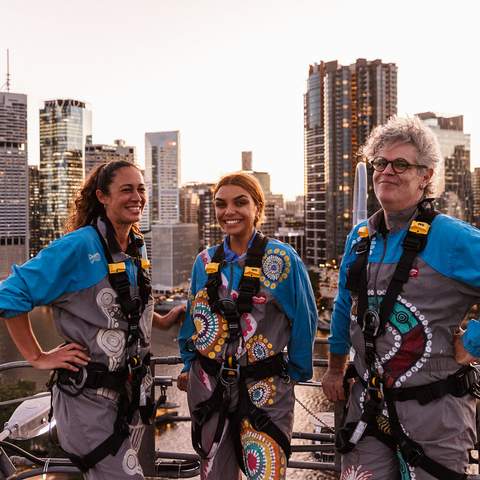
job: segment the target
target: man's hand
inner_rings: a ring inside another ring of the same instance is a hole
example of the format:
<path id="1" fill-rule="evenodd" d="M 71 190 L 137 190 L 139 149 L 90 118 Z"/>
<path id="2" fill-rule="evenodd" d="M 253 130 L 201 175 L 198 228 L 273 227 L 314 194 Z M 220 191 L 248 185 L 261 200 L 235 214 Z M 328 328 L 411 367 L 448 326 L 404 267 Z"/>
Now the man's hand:
<path id="1" fill-rule="evenodd" d="M 328 400 L 334 402 L 340 400 L 345 400 L 345 397 L 343 385 L 344 370 L 337 370 L 328 368 L 322 379 L 322 386 L 324 393 Z"/>
<path id="2" fill-rule="evenodd" d="M 347 363 L 348 357 L 347 355 L 339 355 L 331 353 L 329 355 L 329 362 L 327 370 L 322 379 L 322 387 L 325 395 L 329 401 L 345 400 L 345 395 L 343 385 L 343 379 Z"/>
<path id="3" fill-rule="evenodd" d="M 456 362 L 462 365 L 467 365 L 474 362 L 478 360 L 478 359 L 470 354 L 465 348 L 463 344 L 463 338 L 464 330 L 459 328 L 454 332 L 453 337 L 454 353 Z"/>

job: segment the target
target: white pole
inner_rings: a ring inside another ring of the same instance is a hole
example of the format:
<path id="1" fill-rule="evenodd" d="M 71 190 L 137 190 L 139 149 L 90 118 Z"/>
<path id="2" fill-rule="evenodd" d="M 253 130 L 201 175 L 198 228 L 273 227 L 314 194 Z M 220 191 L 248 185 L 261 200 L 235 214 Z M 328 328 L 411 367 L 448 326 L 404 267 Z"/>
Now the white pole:
<path id="1" fill-rule="evenodd" d="M 367 171 L 365 162 L 358 162 L 356 167 L 354 184 L 353 201 L 353 226 L 367 219 L 367 198 L 368 194 L 367 183 Z"/>

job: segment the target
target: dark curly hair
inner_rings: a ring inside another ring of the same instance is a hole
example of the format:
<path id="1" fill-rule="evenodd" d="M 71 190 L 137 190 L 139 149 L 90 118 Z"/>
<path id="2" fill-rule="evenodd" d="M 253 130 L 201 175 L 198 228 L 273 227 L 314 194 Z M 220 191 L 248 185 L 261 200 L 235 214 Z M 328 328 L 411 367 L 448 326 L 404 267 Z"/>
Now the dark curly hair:
<path id="1" fill-rule="evenodd" d="M 97 188 L 107 195 L 109 192 L 109 187 L 116 175 L 116 171 L 121 168 L 128 167 L 135 168 L 140 172 L 139 166 L 124 160 L 117 160 L 101 164 L 94 168 L 85 180 L 72 205 L 69 216 L 65 225 L 65 232 L 69 232 L 91 224 L 96 218 L 105 215 L 105 210 L 103 205 L 97 198 L 96 192 Z M 134 230 L 139 231 L 138 227 L 134 227 Z"/>

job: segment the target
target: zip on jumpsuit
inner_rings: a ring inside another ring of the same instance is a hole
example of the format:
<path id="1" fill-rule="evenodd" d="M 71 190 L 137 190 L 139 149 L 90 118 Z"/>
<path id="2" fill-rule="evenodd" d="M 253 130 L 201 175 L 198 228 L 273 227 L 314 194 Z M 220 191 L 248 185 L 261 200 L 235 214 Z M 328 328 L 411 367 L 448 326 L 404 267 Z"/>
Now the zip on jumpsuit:
<path id="1" fill-rule="evenodd" d="M 217 378 L 206 373 L 200 364 L 197 355 L 222 363 L 227 355 L 232 353 L 240 366 L 250 365 L 280 353 L 286 348 L 288 352 L 287 366 L 288 378 L 281 378 L 277 375 L 257 381 L 246 380 L 248 395 L 252 403 L 266 412 L 275 426 L 290 440 L 293 426 L 294 394 L 294 382 L 309 380 L 312 375 L 312 352 L 317 323 L 317 311 L 311 286 L 305 267 L 293 248 L 279 241 L 270 239 L 265 247 L 260 278 L 260 291 L 252 298 L 253 306 L 251 313 L 243 313 L 240 319 L 241 334 L 234 343 L 228 344 L 227 322 L 220 314 L 212 312 L 208 302 L 206 265 L 211 261 L 218 246 L 206 249 L 197 256 L 193 269 L 186 319 L 180 332 L 179 341 L 185 371 L 189 372 L 187 395 L 190 411 L 194 412 L 198 404 L 210 398 L 217 384 Z M 238 430 L 227 418 L 219 441 L 213 444 L 219 416 L 217 412 L 202 426 L 202 449 L 207 455 L 201 462 L 201 479 L 239 479 L 240 469 L 235 452 L 236 446 L 241 446 L 242 458 L 247 478 L 262 480 L 284 479 L 286 475 L 287 459 L 283 450 L 272 437 L 261 431 L 255 430 L 247 418 L 241 418 Z M 228 298 L 236 300 L 245 262 L 245 255 L 238 256 L 229 248 L 227 236 L 223 243 L 225 259 L 221 266 L 222 283 L 218 290 L 219 298 Z M 233 413 L 238 407 L 239 387 L 237 382 L 227 387 L 228 412 Z M 239 438 L 233 431 L 239 431 Z"/>
<path id="2" fill-rule="evenodd" d="M 126 344 L 127 323 L 119 305 L 117 295 L 109 281 L 108 264 L 100 238 L 94 226 L 86 226 L 70 233 L 53 242 L 36 256 L 21 266 L 13 266 L 11 275 L 0 284 L 0 316 L 10 318 L 30 311 L 36 306 L 51 305 L 57 330 L 66 342 L 76 342 L 87 347 L 91 361 L 105 365 L 110 372 L 120 371 L 125 365 L 127 351 Z M 53 390 L 53 406 L 60 445 L 66 452 L 83 457 L 112 434 L 117 414 L 118 393 L 105 388 L 92 389 L 86 388 L 78 395 L 73 397 L 61 391 L 55 386 Z M 129 427 L 130 435 L 124 440 L 116 456 L 108 455 L 84 475 L 89 480 L 140 480 L 144 478 L 137 454 L 143 434 L 144 427 L 137 410 Z M 140 337 L 139 357 L 143 360 L 150 350 L 153 301 L 151 295 L 139 321 Z M 111 252 L 114 262 L 125 262 L 132 296 L 138 295 L 137 268 L 131 257 L 123 252 Z M 142 381 L 142 395 L 149 396 L 152 377 L 149 370 Z M 97 222 L 98 230 L 106 240 L 106 226 L 100 218 Z M 146 260 L 146 248 L 142 247 L 140 253 Z"/>
<path id="3" fill-rule="evenodd" d="M 409 273 L 409 277 L 395 303 L 385 329 L 376 339 L 376 368 L 382 374 L 384 387 L 399 389 L 431 384 L 457 372 L 460 367 L 454 359 L 453 333 L 472 306 L 480 301 L 480 231 L 470 225 L 439 213 L 432 221 L 425 249 L 417 256 Z M 381 233 L 380 227 L 383 211 L 380 211 L 354 228 L 348 238 L 340 270 L 338 294 L 335 301 L 329 340 L 330 352 L 341 355 L 348 354 L 352 346 L 355 368 L 361 378 L 368 380 L 368 368 L 365 356 L 365 340 L 357 319 L 358 297 L 346 289 L 347 272 L 356 260 L 355 246 L 361 239 L 360 228 L 367 226 L 370 239 L 370 249 L 367 268 L 369 306 L 379 308 L 402 252 L 402 244 L 410 221 L 406 220 L 404 226 L 385 234 Z M 427 457 L 456 472 L 464 472 L 468 462 L 468 450 L 473 448 L 476 434 L 475 413 L 475 399 L 469 394 L 459 397 L 448 394 L 423 405 L 416 399 L 395 402 L 399 422 L 406 435 L 421 445 Z M 342 480 L 361 479 L 392 480 L 431 480 L 435 478 L 418 466 L 408 464 L 399 452 L 393 451 L 373 436 L 365 435 L 352 451 L 342 456 Z M 346 424 L 358 421 L 362 415 L 366 399 L 366 388 L 358 380 L 350 391 Z M 471 319 L 463 340 L 465 347 L 474 356 L 480 355 L 480 322 Z M 388 412 L 385 405 L 380 415 L 388 426 Z"/>

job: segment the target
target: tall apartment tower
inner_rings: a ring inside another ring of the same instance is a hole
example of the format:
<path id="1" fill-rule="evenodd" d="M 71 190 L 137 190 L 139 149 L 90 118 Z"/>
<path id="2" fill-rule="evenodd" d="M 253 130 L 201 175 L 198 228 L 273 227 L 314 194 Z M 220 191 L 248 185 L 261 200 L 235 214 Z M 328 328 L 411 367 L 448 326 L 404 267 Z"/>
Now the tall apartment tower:
<path id="1" fill-rule="evenodd" d="M 32 257 L 36 255 L 40 250 L 40 237 L 39 233 L 40 225 L 40 192 L 39 171 L 39 167 L 36 165 L 29 165 L 28 170 L 29 168 L 29 256 Z"/>
<path id="2" fill-rule="evenodd" d="M 64 228 L 71 204 L 84 178 L 85 146 L 91 135 L 91 115 L 84 102 L 71 99 L 57 99 L 45 102 L 44 108 L 40 110 L 40 204 L 40 247 L 44 247 L 64 233 Z"/>
<path id="3" fill-rule="evenodd" d="M 469 223 L 473 223 L 474 217 L 474 198 L 472 184 L 472 176 L 470 168 L 470 151 L 464 145 L 459 145 L 454 147 L 454 153 L 450 156 L 445 158 L 445 190 L 438 199 L 437 208 L 448 215 L 453 216 Z"/>
<path id="4" fill-rule="evenodd" d="M 28 172 L 27 149 L 27 95 L 4 92 L 0 92 L 0 279 L 7 276 L 12 264 L 22 263 L 27 259 L 28 253 Z"/>
<path id="5" fill-rule="evenodd" d="M 180 135 L 179 131 L 170 131 L 168 132 L 154 132 L 145 134 L 145 162 L 146 182 L 150 189 L 150 217 L 152 222 L 157 222 L 169 224 L 179 222 L 179 195 L 180 173 Z"/>
<path id="6" fill-rule="evenodd" d="M 132 163 L 136 163 L 136 148 L 133 146 L 127 146 L 124 140 L 118 139 L 120 140 L 115 140 L 114 145 L 96 144 L 87 144 L 85 147 L 85 176 L 87 176 L 95 166 L 115 160 L 123 160 Z"/>
<path id="7" fill-rule="evenodd" d="M 446 186 L 445 168 L 446 158 L 454 156 L 455 147 L 460 146 L 464 146 L 466 150 L 470 151 L 470 135 L 463 132 L 463 115 L 457 115 L 447 116 L 437 114 L 433 112 L 423 112 L 416 114 L 433 132 L 436 136 L 440 145 L 442 156 L 442 163 L 437 167 L 435 189 L 435 196 L 439 197 L 445 192 Z"/>
<path id="8" fill-rule="evenodd" d="M 374 127 L 385 122 L 397 112 L 397 66 L 392 63 L 384 63 L 380 60 L 369 61 L 359 58 L 353 65 L 342 66 L 337 61 L 323 62 L 309 66 L 306 92 L 304 96 L 304 139 L 305 225 L 306 249 L 305 260 L 309 267 L 318 268 L 319 264 L 341 257 L 347 235 L 352 227 L 352 209 L 355 166 L 359 160 L 358 151 Z M 370 193 L 368 204 L 370 214 L 377 208 L 374 195 Z"/>
<path id="9" fill-rule="evenodd" d="M 478 228 L 480 228 L 480 167 L 475 167 L 472 176 L 472 180 L 473 202 L 473 224 Z"/>

